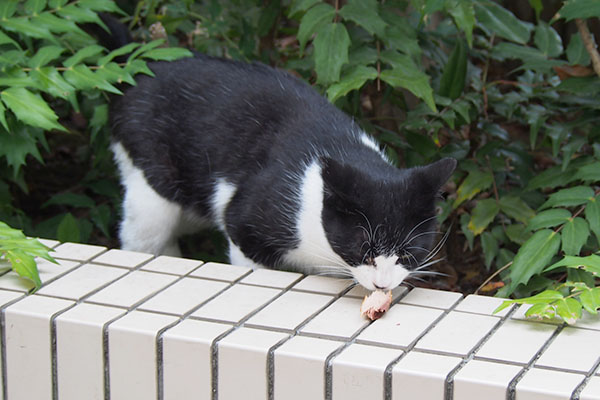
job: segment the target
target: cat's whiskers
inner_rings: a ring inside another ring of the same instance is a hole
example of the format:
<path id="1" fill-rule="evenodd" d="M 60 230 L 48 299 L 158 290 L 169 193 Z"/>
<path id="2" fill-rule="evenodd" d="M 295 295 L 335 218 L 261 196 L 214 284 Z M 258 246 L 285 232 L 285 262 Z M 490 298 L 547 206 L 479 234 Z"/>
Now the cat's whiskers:
<path id="1" fill-rule="evenodd" d="M 427 218 L 422 221 L 413 227 L 408 233 L 405 237 L 404 242 L 400 243 L 399 247 L 402 247 L 410 243 L 413 239 L 412 237 L 411 239 L 411 234 L 422 225 L 430 221 L 435 218 L 436 218 L 436 216 L 432 216 L 432 217 Z"/>
<path id="2" fill-rule="evenodd" d="M 450 229 L 448 229 L 444 235 L 440 240 L 429 253 L 425 258 L 423 262 L 425 263 L 427 262 L 437 255 L 437 253 L 441 250 L 445 243 L 449 235 L 450 231 Z"/>

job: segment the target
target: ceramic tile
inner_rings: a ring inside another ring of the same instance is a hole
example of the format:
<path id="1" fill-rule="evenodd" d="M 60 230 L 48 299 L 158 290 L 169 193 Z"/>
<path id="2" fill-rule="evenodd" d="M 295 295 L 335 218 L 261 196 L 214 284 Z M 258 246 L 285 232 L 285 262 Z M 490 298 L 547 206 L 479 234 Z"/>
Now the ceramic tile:
<path id="1" fill-rule="evenodd" d="M 352 344 L 345 349 L 336 357 L 332 360 L 332 398 L 348 400 L 381 399 L 384 397 L 384 373 L 387 365 L 402 354 L 402 350 L 396 350 L 359 344 Z"/>
<path id="2" fill-rule="evenodd" d="M 191 273 L 190 276 L 202 278 L 220 280 L 232 282 L 251 272 L 252 268 L 216 263 L 211 262 L 203 265 Z"/>
<path id="3" fill-rule="evenodd" d="M 489 315 L 493 315 L 501 317 L 505 316 L 510 311 L 511 307 L 509 307 L 495 314 L 494 315 L 494 310 L 503 303 L 504 299 L 494 297 L 477 295 L 469 295 L 461 301 L 454 309 L 456 311 L 460 311 L 480 314 Z"/>
<path id="4" fill-rule="evenodd" d="M 110 400 L 157 399 L 156 337 L 159 330 L 176 321 L 176 317 L 143 312 L 139 311 L 134 311 L 111 323 L 108 328 L 109 360 Z"/>
<path id="5" fill-rule="evenodd" d="M 600 400 L 600 377 L 594 376 L 593 375 L 587 383 L 585 387 L 580 394 L 579 400 Z"/>
<path id="6" fill-rule="evenodd" d="M 161 255 L 146 264 L 140 269 L 149 271 L 173 274 L 181 276 L 186 274 L 203 264 L 203 261 L 166 256 Z"/>
<path id="7" fill-rule="evenodd" d="M 514 377 L 523 369 L 519 366 L 475 360 L 471 360 L 454 376 L 454 399 L 461 399 L 505 400 L 508 386 Z"/>
<path id="8" fill-rule="evenodd" d="M 434 327 L 421 339 L 416 343 L 416 348 L 421 349 L 451 353 L 464 356 L 475 347 L 494 326 L 500 319 L 496 317 L 457 312 L 450 312 Z"/>
<path id="9" fill-rule="evenodd" d="M 556 328 L 552 325 L 542 324 L 528 321 L 506 320 L 503 324 L 476 353 L 477 358 L 484 358 L 527 364 L 533 357 L 551 337 Z"/>
<path id="10" fill-rule="evenodd" d="M 523 377 L 518 383 L 515 390 L 517 400 L 569 400 L 573 391 L 585 377 L 585 375 L 535 368 L 530 369 L 532 370 L 527 371 Z"/>
<path id="11" fill-rule="evenodd" d="M 323 336 L 331 336 L 341 338 L 349 338 L 357 332 L 361 328 L 365 326 L 369 323 L 368 319 L 360 315 L 360 308 L 362 300 L 353 298 L 340 298 L 334 302 L 302 328 L 301 333 Z"/>
<path id="12" fill-rule="evenodd" d="M 225 282 L 214 281 L 195 278 L 184 278 L 174 284 L 140 305 L 139 309 L 182 315 L 196 307 L 227 287 L 229 284 Z"/>
<path id="13" fill-rule="evenodd" d="M 45 295 L 75 299 L 79 299 L 127 273 L 127 270 L 120 268 L 116 268 L 91 264 L 86 264 L 63 277 L 54 281 L 40 289 L 37 293 Z"/>
<path id="14" fill-rule="evenodd" d="M 11 302 L 23 296 L 23 294 L 18 292 L 0 290 L 0 309 L 2 308 Z M 0 357 L 0 400 L 4 400 L 2 391 L 3 383 L 3 379 L 2 375 L 3 365 L 2 357 Z"/>
<path id="15" fill-rule="evenodd" d="M 600 348 L 597 343 L 600 343 L 600 332 L 598 331 L 566 327 L 558 335 L 543 353 L 536 363 L 536 366 L 548 366 L 582 372 L 588 372 L 600 357 Z"/>
<path id="16" fill-rule="evenodd" d="M 50 254 L 55 258 L 66 259 L 81 261 L 87 261 L 107 250 L 107 248 L 100 246 L 84 244 L 74 243 L 67 242 L 69 243 L 64 243 L 53 249 L 56 250 Z"/>
<path id="17" fill-rule="evenodd" d="M 402 304 L 396 304 L 381 318 L 375 321 L 368 327 L 357 337 L 357 341 L 363 343 L 384 344 L 403 347 L 407 347 L 431 326 L 431 324 L 444 312 L 441 310 Z"/>
<path id="18" fill-rule="evenodd" d="M 299 290 L 318 293 L 334 295 L 338 295 L 353 283 L 347 279 L 341 279 L 329 277 L 313 275 L 309 275 L 293 286 L 292 290 Z"/>
<path id="19" fill-rule="evenodd" d="M 291 285 L 302 277 L 302 274 L 284 271 L 265 269 L 257 269 L 241 280 L 241 283 L 255 285 L 279 288 L 283 289 Z"/>
<path id="20" fill-rule="evenodd" d="M 44 239 L 40 238 L 36 238 L 38 241 L 47 247 L 53 249 L 62 243 L 56 240 Z M 53 253 L 52 253 L 50 254 L 55 254 Z"/>
<path id="21" fill-rule="evenodd" d="M 5 385 L 7 392 L 7 399 L 25 399 L 48 400 L 52 399 L 52 370 L 50 321 L 53 315 L 72 306 L 74 302 L 60 299 L 38 296 L 29 296 L 9 306 L 4 310 L 5 316 L 5 351 L 7 368 Z"/>
<path id="22" fill-rule="evenodd" d="M 289 400 L 316 400 L 325 399 L 324 393 L 325 381 L 325 361 L 328 356 L 344 344 L 342 342 L 299 336 L 295 336 L 274 351 L 274 398 Z"/>
<path id="23" fill-rule="evenodd" d="M 104 399 L 104 366 L 103 325 L 113 319 L 124 314 L 126 310 L 115 308 L 82 303 L 68 310 L 56 318 L 58 398 L 62 400 Z"/>
<path id="24" fill-rule="evenodd" d="M 588 312 L 583 312 L 581 319 L 577 321 L 575 327 L 596 330 L 600 330 L 600 313 L 594 315 Z"/>
<path id="25" fill-rule="evenodd" d="M 260 287 L 238 284 L 228 289 L 193 313 L 192 316 L 196 317 L 236 323 L 249 314 L 262 306 L 282 292 L 276 289 Z"/>
<path id="26" fill-rule="evenodd" d="M 94 263 L 106 264 L 114 266 L 129 268 L 133 268 L 152 259 L 154 256 L 150 254 L 136 252 L 117 249 L 112 249 L 93 259 Z"/>
<path id="27" fill-rule="evenodd" d="M 413 288 L 406 296 L 401 299 L 400 303 L 422 306 L 444 309 L 450 309 L 458 300 L 462 298 L 462 294 L 458 293 L 422 288 Z"/>
<path id="28" fill-rule="evenodd" d="M 130 307 L 147 297 L 160 290 L 174 281 L 177 277 L 169 275 L 143 271 L 134 271 L 89 297 L 86 301 L 124 307 Z"/>
<path id="29" fill-rule="evenodd" d="M 398 362 L 394 367 L 392 371 L 392 400 L 417 399 L 444 399 L 445 387 L 445 380 L 448 375 L 462 360 L 461 358 L 433 354 L 423 353 L 414 351 L 409 353 Z M 459 396 L 454 398 L 461 399 Z"/>
<path id="30" fill-rule="evenodd" d="M 249 325 L 269 327 L 281 329 L 294 330 L 304 321 L 326 305 L 334 297 L 324 295 L 290 291 L 285 293 L 248 320 L 245 324 Z"/>
<path id="31" fill-rule="evenodd" d="M 78 262 L 63 260 L 57 260 L 59 264 L 55 264 L 43 259 L 36 258 L 40 279 L 43 285 L 67 273 L 80 265 Z M 20 277 L 13 271 L 7 272 L 7 274 L 0 276 L 0 289 L 4 289 L 27 292 L 35 286 L 30 280 Z"/>
<path id="32" fill-rule="evenodd" d="M 218 386 L 217 391 L 219 400 L 260 399 L 267 399 L 267 357 L 269 349 L 289 335 L 283 333 L 247 328 L 239 328 L 218 342 Z"/>
<path id="33" fill-rule="evenodd" d="M 210 400 L 212 396 L 211 367 L 211 345 L 214 339 L 231 328 L 231 325 L 193 320 L 185 320 L 175 326 L 165 331 L 162 337 L 163 345 L 163 400 Z"/>
<path id="34" fill-rule="evenodd" d="M 356 285 L 349 291 L 343 297 L 353 297 L 357 298 L 364 299 L 365 296 L 369 296 L 372 292 L 372 291 L 366 289 L 360 285 Z M 392 303 L 399 297 L 405 294 L 409 290 L 403 286 L 399 286 L 392 290 Z"/>

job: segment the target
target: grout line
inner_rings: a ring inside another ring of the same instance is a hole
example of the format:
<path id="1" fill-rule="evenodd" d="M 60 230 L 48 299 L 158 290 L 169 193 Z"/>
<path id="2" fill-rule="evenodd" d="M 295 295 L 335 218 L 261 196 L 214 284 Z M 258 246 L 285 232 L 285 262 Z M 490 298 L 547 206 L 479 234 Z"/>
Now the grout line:
<path id="1" fill-rule="evenodd" d="M 445 380 L 444 386 L 445 400 L 452 400 L 454 397 L 454 378 L 459 371 L 469 362 L 475 357 L 475 355 L 481 348 L 504 324 L 516 311 L 517 307 L 513 305 L 509 311 L 502 317 L 498 321 L 487 334 L 485 334 L 481 340 L 472 348 L 458 365 L 450 371 Z"/>
<path id="2" fill-rule="evenodd" d="M 8 399 L 7 386 L 7 373 L 6 350 L 6 340 L 5 317 L 5 309 L 21 300 L 27 296 L 25 293 L 21 293 L 21 296 L 3 305 L 0 309 L 0 354 L 2 371 L 0 371 L 2 375 L 2 380 L 3 384 L 1 389 L 0 387 L 0 394 L 2 394 L 2 399 Z"/>
<path id="3" fill-rule="evenodd" d="M 592 367 L 587 373 L 585 377 L 576 387 L 572 393 L 571 397 L 569 398 L 572 400 L 579 400 L 581 392 L 582 392 L 590 380 L 598 370 L 600 367 L 600 358 L 598 358 Z"/>
<path id="4" fill-rule="evenodd" d="M 58 400 L 58 375 L 57 352 L 57 341 L 56 322 L 56 318 L 77 305 L 75 301 L 72 305 L 57 312 L 50 317 L 50 332 L 51 354 L 51 369 L 52 391 L 52 400 Z"/>
<path id="5" fill-rule="evenodd" d="M 550 337 L 541 347 L 527 364 L 526 366 L 522 368 L 520 372 L 510 381 L 506 391 L 506 400 L 516 400 L 516 387 L 525 374 L 531 369 L 536 361 L 540 358 L 543 353 L 550 345 L 555 339 L 562 330 L 564 329 L 565 325 L 558 325 L 558 326 Z"/>

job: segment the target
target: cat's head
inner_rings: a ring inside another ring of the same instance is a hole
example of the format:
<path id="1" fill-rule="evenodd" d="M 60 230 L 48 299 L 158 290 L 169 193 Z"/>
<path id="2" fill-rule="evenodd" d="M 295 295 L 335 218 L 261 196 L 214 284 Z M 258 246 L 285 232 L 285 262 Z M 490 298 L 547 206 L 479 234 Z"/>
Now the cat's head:
<path id="1" fill-rule="evenodd" d="M 429 165 L 402 170 L 364 173 L 359 167 L 340 163 L 331 159 L 323 159 L 321 172 L 324 184 L 324 194 L 322 218 L 325 232 L 332 249 L 350 266 L 349 270 L 356 281 L 369 290 L 390 290 L 401 284 L 406 277 L 431 260 L 433 244 L 439 237 L 436 225 L 435 201 L 439 198 L 440 188 L 450 177 L 456 166 L 456 159 L 445 158 Z"/>

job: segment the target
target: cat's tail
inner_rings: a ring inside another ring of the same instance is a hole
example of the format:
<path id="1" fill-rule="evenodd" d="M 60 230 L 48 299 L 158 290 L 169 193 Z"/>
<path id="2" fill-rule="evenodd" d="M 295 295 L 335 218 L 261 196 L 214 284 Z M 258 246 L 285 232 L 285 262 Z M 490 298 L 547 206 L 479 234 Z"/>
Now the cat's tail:
<path id="1" fill-rule="evenodd" d="M 89 23 L 82 26 L 85 31 L 96 39 L 100 45 L 111 51 L 133 42 L 133 39 L 127 26 L 114 16 L 107 13 L 98 13 L 99 17 L 108 29 L 108 31 L 103 27 L 94 23 Z M 120 62 L 126 61 L 128 55 L 123 55 L 115 58 L 115 61 Z"/>

